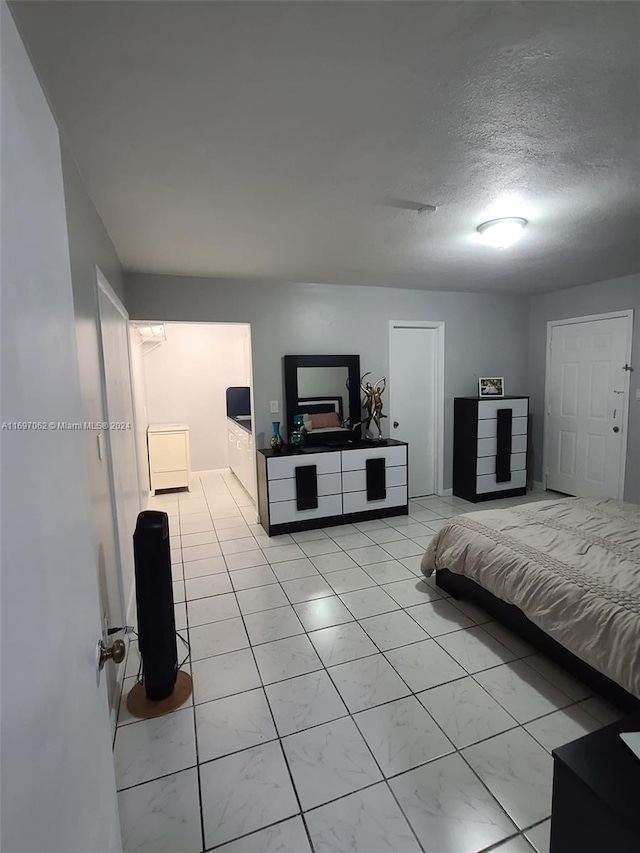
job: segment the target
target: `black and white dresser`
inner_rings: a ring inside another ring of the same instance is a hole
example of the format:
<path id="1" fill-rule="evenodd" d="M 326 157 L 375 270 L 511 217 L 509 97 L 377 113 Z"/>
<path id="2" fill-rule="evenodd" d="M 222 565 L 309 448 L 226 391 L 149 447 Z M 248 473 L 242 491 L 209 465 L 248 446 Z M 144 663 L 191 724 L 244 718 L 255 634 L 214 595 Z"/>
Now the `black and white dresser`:
<path id="1" fill-rule="evenodd" d="M 298 451 L 284 450 L 277 455 L 270 449 L 259 450 L 257 454 L 258 484 L 258 505 L 261 524 L 270 536 L 309 529 L 408 513 L 407 470 L 408 444 L 388 439 L 382 446 L 355 443 L 347 447 L 316 447 Z"/>
<path id="2" fill-rule="evenodd" d="M 472 397 L 454 398 L 453 494 L 474 503 L 503 497 L 520 496 L 526 494 L 529 397 L 510 396 L 493 399 Z"/>

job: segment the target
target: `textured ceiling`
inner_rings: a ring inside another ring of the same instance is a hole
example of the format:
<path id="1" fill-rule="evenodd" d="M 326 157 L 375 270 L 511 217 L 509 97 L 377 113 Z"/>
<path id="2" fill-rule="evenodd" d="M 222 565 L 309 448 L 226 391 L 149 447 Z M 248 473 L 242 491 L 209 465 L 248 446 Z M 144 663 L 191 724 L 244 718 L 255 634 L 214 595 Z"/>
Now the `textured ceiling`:
<path id="1" fill-rule="evenodd" d="M 639 3 L 587 2 L 104 2 L 16 2 L 14 13 L 90 193 L 127 270 L 436 289 L 536 291 L 556 289 L 627 274 L 639 269 L 640 190 Z M 485 246 L 474 230 L 481 221 L 501 215 L 522 215 L 531 221 L 518 245 L 502 252 Z M 437 204 L 437 212 L 418 214 L 406 203 Z"/>

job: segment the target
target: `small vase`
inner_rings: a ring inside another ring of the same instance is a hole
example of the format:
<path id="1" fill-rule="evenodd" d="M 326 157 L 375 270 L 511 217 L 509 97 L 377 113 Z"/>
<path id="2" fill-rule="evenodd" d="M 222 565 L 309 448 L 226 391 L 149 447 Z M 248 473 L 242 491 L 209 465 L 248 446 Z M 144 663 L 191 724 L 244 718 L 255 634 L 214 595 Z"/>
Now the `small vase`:
<path id="1" fill-rule="evenodd" d="M 283 444 L 283 440 L 281 436 L 279 428 L 280 426 L 280 422 L 272 422 L 272 436 L 270 442 L 270 446 L 274 454 L 278 454 L 281 452 Z"/>
<path id="2" fill-rule="evenodd" d="M 294 428 L 289 437 L 289 443 L 290 447 L 300 450 L 304 447 L 306 436 L 306 431 L 304 425 L 304 420 L 302 415 L 296 415 L 294 418 Z"/>

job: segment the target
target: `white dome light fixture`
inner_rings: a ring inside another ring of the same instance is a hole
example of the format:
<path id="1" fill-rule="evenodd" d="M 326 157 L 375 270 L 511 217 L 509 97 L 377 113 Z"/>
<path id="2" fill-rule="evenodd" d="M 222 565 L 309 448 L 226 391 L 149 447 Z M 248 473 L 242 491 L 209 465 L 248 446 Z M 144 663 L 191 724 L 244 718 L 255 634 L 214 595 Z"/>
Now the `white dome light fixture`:
<path id="1" fill-rule="evenodd" d="M 522 231 L 527 223 L 526 219 L 519 217 L 506 217 L 492 220 L 485 222 L 478 226 L 477 230 L 483 237 L 489 245 L 500 249 L 509 247 L 519 239 L 522 235 Z"/>

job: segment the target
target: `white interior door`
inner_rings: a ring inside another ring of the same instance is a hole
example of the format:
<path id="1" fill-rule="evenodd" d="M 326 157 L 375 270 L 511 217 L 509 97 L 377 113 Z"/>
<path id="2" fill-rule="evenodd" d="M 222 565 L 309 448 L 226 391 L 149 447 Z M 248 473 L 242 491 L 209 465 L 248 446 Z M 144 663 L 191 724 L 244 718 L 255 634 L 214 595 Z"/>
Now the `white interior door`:
<path id="1" fill-rule="evenodd" d="M 112 497 L 112 507 L 116 524 L 119 551 L 124 612 L 127 619 L 132 618 L 134 583 L 133 536 L 140 507 L 140 491 L 135 436 L 134 412 L 129 349 L 129 319 L 128 314 L 102 274 L 98 270 L 97 277 L 98 311 L 99 315 L 102 358 L 104 400 L 109 426 L 105 431 L 106 447 L 110 462 Z"/>
<path id="2" fill-rule="evenodd" d="M 390 325 L 389 384 L 389 403 L 390 437 L 408 442 L 409 446 L 408 460 L 409 498 L 432 494 L 436 492 L 437 438 L 438 332 L 436 328 L 398 322 Z"/>
<path id="3" fill-rule="evenodd" d="M 112 853 L 121 850 L 105 673 L 98 673 L 96 651 L 101 632 L 99 597 L 89 506 L 89 483 L 85 439 L 80 429 L 62 429 L 58 424 L 83 424 L 79 381 L 68 241 L 58 131 L 5 2 L 0 5 L 2 50 L 2 373 L 0 450 L 2 459 L 1 744 L 2 817 L 0 847 L 8 853 Z"/>
<path id="4" fill-rule="evenodd" d="M 547 460 L 546 483 L 548 488 L 576 496 L 622 497 L 626 443 L 626 416 L 628 404 L 628 373 L 623 369 L 629 358 L 631 334 L 631 318 L 627 316 L 551 325 L 550 348 L 547 381 Z"/>

